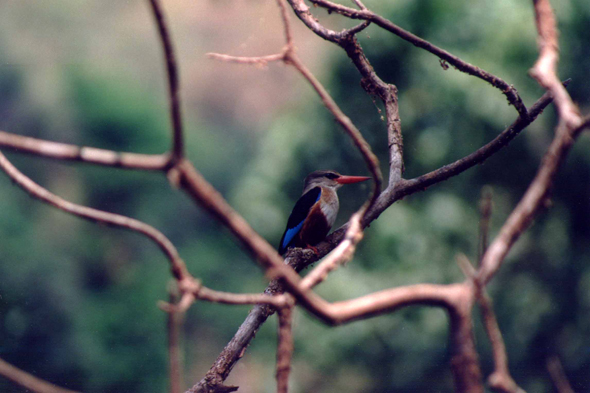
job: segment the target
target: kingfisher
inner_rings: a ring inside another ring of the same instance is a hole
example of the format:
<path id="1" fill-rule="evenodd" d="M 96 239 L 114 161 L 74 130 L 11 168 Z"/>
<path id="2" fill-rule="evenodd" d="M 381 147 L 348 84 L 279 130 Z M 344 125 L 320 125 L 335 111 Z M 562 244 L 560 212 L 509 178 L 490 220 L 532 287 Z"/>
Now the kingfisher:
<path id="1" fill-rule="evenodd" d="M 345 184 L 361 182 L 369 179 L 371 177 L 342 175 L 332 170 L 321 170 L 310 173 L 305 179 L 302 195 L 296 203 L 289 217 L 286 229 L 281 239 L 278 250 L 282 256 L 288 248 L 295 247 L 309 248 L 317 253 L 317 249 L 313 247 L 326 237 L 336 218 L 339 208 L 339 202 L 336 190 Z"/>

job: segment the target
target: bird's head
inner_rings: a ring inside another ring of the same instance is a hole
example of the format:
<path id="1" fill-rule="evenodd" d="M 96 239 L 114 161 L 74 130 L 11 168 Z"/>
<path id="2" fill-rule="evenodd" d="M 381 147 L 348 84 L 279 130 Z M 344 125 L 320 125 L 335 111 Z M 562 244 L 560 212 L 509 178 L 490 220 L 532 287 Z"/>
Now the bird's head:
<path id="1" fill-rule="evenodd" d="M 331 170 L 321 170 L 313 172 L 306 177 L 303 194 L 314 187 L 326 187 L 336 189 L 345 184 L 355 183 L 364 181 L 370 179 L 370 177 L 360 176 L 349 176 L 343 175 Z"/>

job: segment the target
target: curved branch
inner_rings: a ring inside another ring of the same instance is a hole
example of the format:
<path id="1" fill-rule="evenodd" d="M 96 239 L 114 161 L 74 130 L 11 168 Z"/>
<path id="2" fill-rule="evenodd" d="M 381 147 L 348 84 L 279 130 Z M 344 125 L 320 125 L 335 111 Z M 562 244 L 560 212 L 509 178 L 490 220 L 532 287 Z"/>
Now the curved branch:
<path id="1" fill-rule="evenodd" d="M 118 152 L 90 147 L 81 147 L 73 145 L 55 142 L 29 137 L 27 137 L 0 131 L 0 147 L 6 147 L 21 153 L 31 154 L 47 158 L 65 161 L 73 161 L 105 166 L 128 169 L 135 169 L 157 171 L 164 171 L 168 169 L 170 160 L 168 155 L 152 155 L 123 152 Z"/>
<path id="2" fill-rule="evenodd" d="M 313 3 L 330 11 L 338 13 L 349 18 L 364 20 L 371 22 L 407 41 L 418 47 L 423 49 L 433 54 L 452 65 L 458 70 L 481 79 L 487 82 L 501 91 L 507 98 L 510 104 L 514 106 L 520 117 L 527 118 L 527 111 L 525 106 L 516 89 L 502 79 L 465 61 L 454 55 L 409 32 L 405 30 L 379 15 L 367 9 L 358 10 L 325 0 L 309 0 Z M 295 1 L 302 2 L 302 0 L 292 0 Z"/>
<path id="3" fill-rule="evenodd" d="M 117 214 L 110 213 L 76 204 L 63 199 L 37 184 L 13 166 L 7 158 L 0 151 L 0 167 L 16 184 L 33 197 L 68 213 L 95 222 L 111 225 L 140 233 L 156 243 L 170 261 L 173 275 L 177 280 L 182 280 L 190 276 L 183 261 L 180 257 L 177 250 L 167 237 L 155 228 L 138 220 Z"/>

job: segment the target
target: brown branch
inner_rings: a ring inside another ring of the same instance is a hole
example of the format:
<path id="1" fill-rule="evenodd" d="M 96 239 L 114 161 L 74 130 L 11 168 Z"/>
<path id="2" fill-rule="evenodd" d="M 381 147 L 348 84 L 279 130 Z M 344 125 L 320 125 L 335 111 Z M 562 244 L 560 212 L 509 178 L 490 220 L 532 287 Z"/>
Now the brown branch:
<path id="1" fill-rule="evenodd" d="M 218 54 L 208 54 L 208 56 L 215 59 L 247 64 L 266 64 L 270 58 L 273 61 L 281 59 L 285 64 L 292 65 L 310 84 L 319 96 L 325 106 L 333 115 L 337 123 L 341 125 L 362 155 L 368 168 L 372 175 L 374 184 L 372 195 L 364 211 L 376 201 L 381 191 L 382 176 L 379 166 L 379 161 L 360 132 L 352 122 L 342 111 L 323 86 L 307 68 L 296 55 L 292 40 L 292 34 L 288 16 L 286 10 L 286 5 L 285 0 L 276 0 L 280 10 L 284 28 L 286 42 L 285 46 L 280 54 L 258 57 L 240 57 Z M 355 32 L 360 30 L 355 28 Z"/>
<path id="2" fill-rule="evenodd" d="M 361 217 L 358 212 L 351 217 L 347 231 L 343 241 L 339 243 L 335 249 L 323 259 L 321 263 L 305 276 L 301 283 L 301 287 L 307 289 L 312 288 L 325 280 L 328 274 L 339 266 L 349 261 L 354 254 L 356 246 L 363 237 L 363 231 L 360 223 Z"/>
<path id="3" fill-rule="evenodd" d="M 234 56 L 224 54 L 214 53 L 207 53 L 206 56 L 212 59 L 220 61 L 231 62 L 241 64 L 253 64 L 265 67 L 269 62 L 282 61 L 284 60 L 284 53 L 275 54 L 271 55 L 254 57 Z"/>
<path id="4" fill-rule="evenodd" d="M 362 155 L 368 168 L 372 175 L 374 184 L 372 194 L 367 207 L 372 206 L 380 195 L 381 191 L 382 176 L 379 166 L 379 161 L 372 151 L 369 144 L 365 140 L 360 132 L 352 122 L 341 110 L 323 86 L 299 59 L 294 52 L 287 52 L 285 62 L 294 66 L 299 72 L 311 85 L 319 96 L 326 108 L 331 112 L 335 119 L 344 129 Z"/>
<path id="5" fill-rule="evenodd" d="M 473 286 L 468 282 L 462 285 L 462 290 L 459 294 L 460 298 L 454 303 L 454 307 L 448 309 L 450 324 L 450 346 L 452 351 L 451 362 L 451 369 L 453 373 L 453 379 L 456 392 L 475 393 L 484 393 L 481 374 L 473 333 L 472 316 L 471 312 L 473 305 Z"/>
<path id="6" fill-rule="evenodd" d="M 268 277 L 272 279 L 280 278 L 288 289 L 304 307 L 322 320 L 328 321 L 332 318 L 325 312 L 328 303 L 313 292 L 302 290 L 299 286 L 301 278 L 293 269 L 285 265 L 283 259 L 271 245 L 256 232 L 250 226 L 225 200 L 221 194 L 207 182 L 188 160 L 182 159 L 176 167 L 178 174 L 180 187 L 190 195 L 193 199 L 222 224 L 228 228 L 242 245 L 260 264 L 265 270 Z"/>
<path id="7" fill-rule="evenodd" d="M 0 375 L 1 375 L 15 383 L 35 393 L 76 393 L 75 391 L 59 387 L 15 367 L 2 359 L 0 359 Z"/>
<path id="8" fill-rule="evenodd" d="M 429 174 L 412 180 L 402 181 L 394 188 L 389 187 L 382 193 L 374 206 L 367 213 L 362 223 L 363 226 L 367 226 L 392 204 L 403 197 L 423 190 L 427 187 L 457 175 L 486 159 L 505 146 L 533 121 L 552 101 L 551 95 L 547 92 L 530 109 L 530 117 L 526 120 L 518 120 L 491 142 L 464 158 Z M 190 390 L 191 393 L 206 392 L 208 388 L 221 385 L 254 337 L 260 327 L 275 310 L 272 306 L 265 305 L 255 305 L 234 336 L 220 354 L 203 379 Z M 307 254 L 297 250 L 292 250 L 286 257 L 286 262 L 297 271 L 302 270 L 314 262 L 326 255 L 337 246 L 344 237 L 347 225 L 335 231 L 324 241 L 317 246 L 318 254 Z M 269 295 L 275 295 L 284 293 L 285 289 L 278 281 L 272 281 L 264 292 Z"/>
<path id="9" fill-rule="evenodd" d="M 560 360 L 557 356 L 553 356 L 547 359 L 546 366 L 552 381 L 555 388 L 558 393 L 575 393 L 566 375 Z"/>
<path id="10" fill-rule="evenodd" d="M 488 384 L 493 391 L 500 393 L 525 393 L 511 377 L 508 366 L 508 359 L 504 342 L 495 314 L 493 310 L 492 301 L 485 289 L 480 287 L 476 278 L 477 272 L 467 257 L 463 254 L 457 255 L 457 261 L 463 272 L 469 281 L 473 285 L 475 292 L 475 296 L 479 306 L 487 336 L 490 342 L 493 356 L 494 370 L 487 380 Z"/>
<path id="11" fill-rule="evenodd" d="M 515 88 L 500 78 L 482 69 L 462 60 L 458 57 L 403 29 L 379 15 L 367 9 L 358 10 L 325 0 L 309 0 L 314 4 L 322 7 L 332 12 L 338 13 L 349 18 L 365 20 L 375 24 L 420 48 L 424 49 L 450 64 L 460 71 L 484 80 L 501 91 L 507 98 L 510 104 L 514 106 L 521 118 L 527 118 L 527 112 L 526 107 Z M 304 0 L 291 0 L 294 2 L 301 2 Z M 302 9 L 301 4 L 296 9 Z"/>
<path id="12" fill-rule="evenodd" d="M 159 171 L 165 171 L 169 166 L 169 157 L 166 155 L 151 155 L 122 152 L 118 152 L 90 147 L 81 147 L 73 145 L 49 141 L 35 138 L 27 137 L 0 131 L 0 148 L 8 148 L 21 153 L 31 154 L 47 158 L 65 161 L 72 161 L 119 168 Z"/>
<path id="13" fill-rule="evenodd" d="M 544 207 L 548 200 L 553 181 L 560 166 L 565 159 L 575 140 L 584 128 L 588 127 L 590 123 L 590 117 L 583 119 L 579 116 L 578 111 L 571 99 L 561 84 L 554 83 L 557 78 L 556 69 L 558 54 L 557 30 L 554 15 L 548 0 L 534 0 L 536 19 L 541 49 L 540 57 L 530 73 L 554 96 L 559 112 L 559 122 L 556 129 L 554 138 L 545 155 L 537 173 L 523 197 L 508 218 L 483 258 L 478 275 L 478 279 L 481 285 L 485 286 L 501 266 L 506 255 L 523 232 L 528 228 L 536 214 Z"/>
<path id="14" fill-rule="evenodd" d="M 203 287 L 198 290 L 196 295 L 198 299 L 200 299 L 215 303 L 239 305 L 251 305 L 255 304 L 268 305 L 280 308 L 285 306 L 290 303 L 289 297 L 285 296 L 269 296 L 265 294 L 236 294 L 217 291 Z"/>
<path id="15" fill-rule="evenodd" d="M 179 393 L 182 391 L 184 384 L 182 360 L 183 359 L 181 345 L 181 331 L 184 321 L 184 313 L 173 310 L 174 311 L 168 313 L 167 324 L 168 346 L 169 367 L 170 389 L 170 393 Z M 178 302 L 180 295 L 175 281 L 169 284 L 169 300 L 170 304 L 174 304 Z"/>
<path id="16" fill-rule="evenodd" d="M 277 358 L 276 367 L 277 393 L 288 393 L 288 381 L 291 368 L 291 360 L 294 348 L 292 330 L 293 306 L 288 306 L 278 310 L 278 317 L 279 321 L 278 332 Z"/>
<path id="17" fill-rule="evenodd" d="M 137 232 L 147 237 L 156 243 L 170 261 L 172 273 L 177 280 L 182 280 L 190 276 L 183 261 L 180 257 L 177 250 L 167 237 L 155 228 L 138 220 L 116 214 L 110 213 L 76 204 L 65 200 L 37 184 L 21 172 L 9 162 L 5 156 L 0 151 L 0 167 L 14 182 L 31 196 L 70 214 L 95 222 L 114 226 Z"/>
<path id="18" fill-rule="evenodd" d="M 171 157 L 174 164 L 184 156 L 184 145 L 183 126 L 182 122 L 179 74 L 169 30 L 162 9 L 158 0 L 149 0 L 157 26 L 165 57 L 168 83 L 170 106 L 170 115 L 172 124 L 173 138 L 173 143 Z"/>
<path id="19" fill-rule="evenodd" d="M 490 280 L 500 267 L 506 255 L 516 241 L 531 223 L 533 218 L 548 200 L 550 189 L 557 172 L 572 146 L 575 139 L 584 128 L 590 126 L 590 118 L 587 118 L 579 127 L 570 132 L 563 126 L 558 129 L 555 137 L 543 159 L 537 174 L 519 203 L 510 215 L 494 241 L 488 249 L 482 260 L 478 279 L 483 286 Z"/>
<path id="20" fill-rule="evenodd" d="M 406 180 L 402 180 L 396 184 L 394 188 L 387 188 L 381 195 L 379 199 L 372 209 L 368 212 L 363 222 L 364 227 L 374 220 L 387 208 L 396 201 L 401 199 L 416 192 L 423 191 L 428 187 L 446 180 L 459 174 L 474 166 L 483 162 L 501 149 L 509 144 L 516 136 L 535 120 L 552 101 L 552 97 L 550 93 L 546 93 L 529 109 L 529 115 L 527 119 L 518 118 L 514 123 L 503 131 L 495 138 L 490 142 L 468 155 L 452 163 L 425 174 L 413 179 Z"/>
<path id="21" fill-rule="evenodd" d="M 559 57 L 558 32 L 555 17 L 549 0 L 533 0 L 535 12 L 540 54 L 538 59 L 530 73 L 538 82 L 542 86 L 551 92 L 555 98 L 555 103 L 558 109 L 560 118 L 565 122 L 570 130 L 577 128 L 580 124 L 581 120 L 578 109 L 565 89 L 560 82 L 556 70 Z"/>
<path id="22" fill-rule="evenodd" d="M 492 190 L 488 186 L 483 188 L 479 206 L 480 212 L 479 241 L 478 242 L 478 255 L 477 260 L 479 264 L 482 258 L 486 251 L 488 246 L 488 240 L 489 228 L 492 210 Z"/>

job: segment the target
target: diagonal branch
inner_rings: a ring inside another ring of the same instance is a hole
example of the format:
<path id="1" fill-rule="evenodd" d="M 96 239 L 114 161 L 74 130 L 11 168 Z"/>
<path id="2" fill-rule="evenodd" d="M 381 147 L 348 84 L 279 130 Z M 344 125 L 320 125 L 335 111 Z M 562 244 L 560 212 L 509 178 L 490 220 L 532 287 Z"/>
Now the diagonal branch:
<path id="1" fill-rule="evenodd" d="M 10 380 L 19 385 L 24 387 L 29 390 L 36 393 L 76 393 L 75 391 L 59 387 L 15 367 L 2 359 L 0 359 L 0 374 Z"/>

